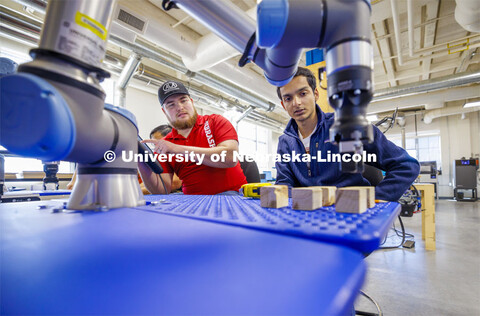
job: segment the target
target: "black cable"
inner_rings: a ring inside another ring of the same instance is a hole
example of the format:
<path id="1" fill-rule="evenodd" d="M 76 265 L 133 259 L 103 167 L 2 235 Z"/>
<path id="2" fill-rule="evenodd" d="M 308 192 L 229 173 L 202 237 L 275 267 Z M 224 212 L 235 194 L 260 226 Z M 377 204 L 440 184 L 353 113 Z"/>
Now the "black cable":
<path id="1" fill-rule="evenodd" d="M 355 311 L 355 315 L 364 316 L 377 316 L 380 314 L 375 313 L 360 311 Z"/>
<path id="2" fill-rule="evenodd" d="M 382 316 L 383 314 L 383 313 L 379 305 L 374 299 L 364 292 L 365 291 L 360 290 L 360 294 L 362 295 L 372 302 L 375 306 L 378 312 L 378 314 L 374 313 L 359 311 L 354 310 L 356 315 L 369 316 Z"/>
<path id="3" fill-rule="evenodd" d="M 422 206 L 421 203 L 421 198 L 420 194 L 418 190 L 415 186 L 415 185 L 412 184 L 411 186 L 414 188 L 416 197 L 417 205 L 417 210 L 420 209 L 420 211 Z"/>
<path id="4" fill-rule="evenodd" d="M 405 238 L 410 238 L 410 239 L 415 237 L 414 235 L 409 233 L 405 232 Z M 402 232 L 396 229 L 393 230 L 395 231 L 397 236 L 400 237 L 402 237 Z"/>
<path id="5" fill-rule="evenodd" d="M 384 243 L 386 242 L 388 238 L 388 234 L 386 235 L 385 235 L 384 239 L 380 245 L 386 244 Z"/>
<path id="6" fill-rule="evenodd" d="M 178 7 L 175 3 L 174 1 L 168 0 L 163 0 L 162 3 L 162 8 L 166 11 L 168 11 L 173 8 L 176 9 L 178 9 Z"/>
<path id="7" fill-rule="evenodd" d="M 404 244 L 405 240 L 405 229 L 402 221 L 400 216 L 398 216 L 399 221 L 401 226 L 402 232 L 402 240 L 400 244 L 396 246 L 393 246 L 381 247 L 378 249 L 395 249 L 400 247 Z"/>
<path id="8" fill-rule="evenodd" d="M 401 230 L 396 229 L 395 224 L 394 222 L 393 227 L 393 229 L 396 234 L 398 237 L 402 237 L 403 233 L 404 234 L 406 238 L 414 238 L 414 235 L 406 232 L 407 231 L 403 232 L 399 231 Z"/>
<path id="9" fill-rule="evenodd" d="M 168 192 L 167 192 L 165 184 L 161 175 L 160 173 L 159 176 L 159 177 L 162 183 L 165 193 L 166 194 L 168 194 Z"/>
<path id="10" fill-rule="evenodd" d="M 387 116 L 382 119 L 374 124 L 377 127 L 386 122 L 389 121 L 389 124 L 385 131 L 383 131 L 383 135 L 384 134 L 390 129 L 393 127 L 396 120 L 396 118 L 398 111 L 398 107 L 397 107 L 391 117 Z"/>
<path id="11" fill-rule="evenodd" d="M 374 124 L 376 127 L 380 126 L 382 124 L 387 121 L 389 117 L 384 117 L 384 118 Z"/>

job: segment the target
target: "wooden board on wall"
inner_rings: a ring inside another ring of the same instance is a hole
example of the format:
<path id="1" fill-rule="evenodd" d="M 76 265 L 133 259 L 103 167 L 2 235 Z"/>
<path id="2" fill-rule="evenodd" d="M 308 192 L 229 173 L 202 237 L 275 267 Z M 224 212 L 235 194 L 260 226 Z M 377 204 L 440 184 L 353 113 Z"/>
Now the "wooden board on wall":
<path id="1" fill-rule="evenodd" d="M 311 65 L 306 66 L 306 68 L 313 72 L 317 80 L 317 88 L 319 92 L 319 98 L 317 102 L 323 112 L 327 113 L 330 112 L 334 112 L 333 108 L 329 105 L 328 100 L 326 88 L 327 87 L 326 72 L 323 73 L 323 76 L 324 80 L 320 82 L 318 75 L 318 69 L 320 68 L 324 68 L 325 70 L 326 64 L 325 60 Z"/>

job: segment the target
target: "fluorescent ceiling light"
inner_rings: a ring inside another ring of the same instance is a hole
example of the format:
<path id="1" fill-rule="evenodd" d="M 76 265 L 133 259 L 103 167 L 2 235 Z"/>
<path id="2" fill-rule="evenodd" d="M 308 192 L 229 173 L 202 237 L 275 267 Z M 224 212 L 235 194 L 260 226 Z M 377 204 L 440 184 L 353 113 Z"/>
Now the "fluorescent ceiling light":
<path id="1" fill-rule="evenodd" d="M 476 101 L 474 102 L 469 102 L 467 103 L 462 107 L 466 108 L 480 106 L 480 101 Z"/>
<path id="2" fill-rule="evenodd" d="M 366 118 L 369 122 L 377 121 L 378 119 L 378 115 L 376 114 L 372 114 L 374 115 L 367 115 Z"/>

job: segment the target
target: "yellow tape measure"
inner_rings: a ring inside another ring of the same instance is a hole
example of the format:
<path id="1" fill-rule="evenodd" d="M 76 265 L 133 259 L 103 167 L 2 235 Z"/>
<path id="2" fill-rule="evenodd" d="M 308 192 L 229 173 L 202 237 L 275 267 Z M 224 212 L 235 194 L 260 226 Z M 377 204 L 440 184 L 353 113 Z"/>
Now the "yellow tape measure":
<path id="1" fill-rule="evenodd" d="M 248 197 L 254 197 L 259 198 L 260 196 L 260 187 L 273 185 L 270 183 L 247 183 L 249 184 L 245 184 L 241 187 L 240 192 L 243 196 Z"/>

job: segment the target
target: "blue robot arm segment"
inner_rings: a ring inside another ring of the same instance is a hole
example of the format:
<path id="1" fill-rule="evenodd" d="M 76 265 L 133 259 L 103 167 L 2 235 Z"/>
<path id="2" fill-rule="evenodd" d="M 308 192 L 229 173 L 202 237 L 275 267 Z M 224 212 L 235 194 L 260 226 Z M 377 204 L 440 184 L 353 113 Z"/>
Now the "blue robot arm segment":
<path id="1" fill-rule="evenodd" d="M 1 91 L 1 103 L 0 107 L 1 117 L 1 127 L 0 131 L 2 145 L 10 151 L 23 156 L 34 157 L 46 161 L 52 161 L 61 160 L 70 154 L 74 146 L 76 136 L 75 121 L 72 113 L 67 103 L 60 93 L 50 84 L 46 80 L 30 74 L 16 74 L 2 78 L 0 87 Z"/>
<path id="2" fill-rule="evenodd" d="M 251 60 L 263 69 L 266 79 L 275 86 L 284 86 L 294 77 L 303 48 L 317 47 L 326 49 L 326 61 L 328 81 L 328 93 L 329 101 L 336 113 L 335 122 L 330 131 L 330 140 L 338 144 L 342 153 L 362 153 L 363 144 L 373 142 L 373 129 L 366 119 L 366 108 L 372 97 L 372 81 L 373 55 L 370 40 L 370 20 L 371 8 L 369 0 L 263 0 L 257 7 L 257 28 L 245 13 L 232 8 L 232 4 L 219 1 L 203 1 L 173 0 L 179 7 L 204 24 L 234 47 L 243 53 L 240 66 Z M 340 166 L 343 171 L 352 172 L 363 172 L 363 162 L 358 162 Z M 217 12 L 223 12 L 220 17 Z"/>

